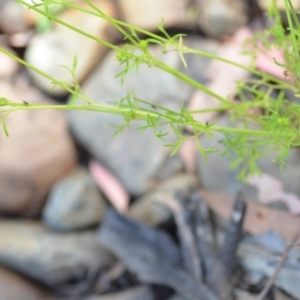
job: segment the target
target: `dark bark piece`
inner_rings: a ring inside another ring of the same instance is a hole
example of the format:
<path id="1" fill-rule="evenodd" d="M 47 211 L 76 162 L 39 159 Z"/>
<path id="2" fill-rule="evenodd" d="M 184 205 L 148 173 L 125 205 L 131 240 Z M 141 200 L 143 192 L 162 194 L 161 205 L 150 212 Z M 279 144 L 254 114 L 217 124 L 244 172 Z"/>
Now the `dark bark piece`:
<path id="1" fill-rule="evenodd" d="M 98 237 L 103 245 L 107 248 L 106 245 L 110 246 L 114 242 L 120 245 L 120 248 L 116 249 L 122 257 L 128 255 L 131 260 L 136 256 L 150 262 L 155 262 L 159 260 L 167 264 L 181 266 L 181 255 L 177 245 L 167 233 L 136 221 L 132 220 L 125 216 L 120 214 L 116 210 L 112 209 L 108 209 L 103 222 L 98 233 Z M 112 233 L 104 240 L 102 236 L 108 232 Z"/>
<path id="2" fill-rule="evenodd" d="M 200 257 L 197 250 L 196 241 L 193 233 L 191 221 L 191 207 L 184 207 L 183 203 L 187 203 L 186 202 L 181 192 L 177 192 L 175 198 L 171 198 L 165 199 L 162 203 L 168 207 L 172 211 L 177 227 L 178 234 L 180 242 L 181 251 L 183 259 L 183 265 L 187 272 L 192 275 L 194 279 L 198 280 L 200 283 L 202 280 L 202 275 L 201 268 Z"/>
<path id="3" fill-rule="evenodd" d="M 194 232 L 196 237 L 199 254 L 203 263 L 203 268 L 205 281 L 210 288 L 223 300 L 233 300 L 233 290 L 230 279 L 227 275 L 225 267 L 221 259 L 214 253 L 214 249 L 209 241 L 209 237 L 211 237 L 213 233 L 207 218 L 205 218 L 201 212 L 200 206 L 202 201 L 200 193 L 197 191 L 193 191 L 190 200 L 193 207 L 193 222 Z"/>
<path id="4" fill-rule="evenodd" d="M 82 281 L 77 283 L 71 284 L 57 285 L 52 287 L 52 288 L 55 292 L 58 298 L 60 295 L 66 300 L 70 299 L 75 300 L 80 299 L 84 296 L 88 295 L 92 292 L 99 274 L 99 270 L 98 269 L 94 269 L 90 268 L 87 273 L 85 280 Z"/>
<path id="5" fill-rule="evenodd" d="M 116 255 L 142 282 L 166 285 L 172 288 L 182 295 L 191 300 L 220 300 L 209 288 L 193 279 L 182 267 L 180 259 L 180 252 L 178 248 L 172 240 L 166 233 L 131 220 L 126 217 L 119 214 L 113 209 L 108 210 L 98 233 L 98 240 L 102 246 L 106 248 Z"/>
<path id="6" fill-rule="evenodd" d="M 236 251 L 239 243 L 242 236 L 242 228 L 245 215 L 246 211 L 246 204 L 244 200 L 243 201 L 243 196 L 241 192 L 239 192 L 234 203 L 229 223 L 226 232 L 224 244 L 220 252 L 219 256 L 222 261 L 226 271 L 229 278 L 233 277 L 232 276 L 236 261 Z"/>

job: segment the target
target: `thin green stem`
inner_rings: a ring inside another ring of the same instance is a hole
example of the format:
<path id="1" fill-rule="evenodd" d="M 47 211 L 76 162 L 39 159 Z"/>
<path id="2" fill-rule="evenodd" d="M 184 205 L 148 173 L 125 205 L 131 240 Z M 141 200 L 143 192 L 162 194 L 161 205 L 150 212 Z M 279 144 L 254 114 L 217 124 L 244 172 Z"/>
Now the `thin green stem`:
<path id="1" fill-rule="evenodd" d="M 153 65 L 157 67 L 160 69 L 165 71 L 170 74 L 171 74 L 199 90 L 201 90 L 206 93 L 206 94 L 215 98 L 221 102 L 221 103 L 226 104 L 230 102 L 230 101 L 216 93 L 211 90 L 197 81 L 179 71 L 175 69 L 170 67 L 161 61 L 155 59 L 155 64 Z"/>
<path id="2" fill-rule="evenodd" d="M 102 39 L 96 37 L 82 30 L 63 21 L 53 15 L 51 15 L 44 11 L 35 7 L 36 6 L 32 6 L 26 2 L 22 0 L 19 0 L 19 2 L 31 9 L 48 18 L 72 30 L 93 40 L 100 44 L 101 44 L 107 47 L 115 50 L 119 50 L 121 48 L 117 46 Z"/>
<path id="3" fill-rule="evenodd" d="M 134 112 L 135 118 L 133 119 L 140 120 L 146 120 L 149 116 L 153 118 L 163 118 L 167 119 L 169 124 L 171 123 L 180 124 L 183 126 L 191 126 L 190 122 L 184 121 L 186 119 L 183 117 L 174 117 L 156 112 L 152 112 L 148 110 L 127 108 L 122 107 L 112 106 L 101 104 L 89 104 L 85 105 L 83 104 L 68 106 L 70 105 L 55 105 L 33 104 L 24 105 L 24 103 L 20 103 L 18 107 L 18 103 L 14 103 L 12 108 L 8 109 L 4 109 L 0 110 L 1 113 L 14 112 L 20 110 L 37 110 L 46 109 L 84 111 L 89 111 L 107 113 L 123 115 L 130 112 Z M 274 132 L 270 133 L 269 131 L 265 130 L 256 130 L 245 128 L 236 128 L 213 125 L 209 128 L 213 132 L 218 132 L 227 133 L 225 132 L 237 133 L 252 136 L 268 136 L 272 135 L 278 137 L 294 137 L 296 133 L 286 134 L 288 133 Z M 193 127 L 201 131 L 205 128 L 205 124 L 194 120 Z"/>
<path id="4" fill-rule="evenodd" d="M 66 84 L 62 82 L 57 80 L 53 77 L 44 72 L 37 68 L 32 65 L 24 60 L 15 55 L 9 51 L 1 47 L 0 48 L 0 52 L 1 52 L 10 57 L 21 64 L 37 73 L 46 78 L 52 83 L 55 85 L 57 85 L 71 94 L 75 94 L 75 91 Z M 89 98 L 82 94 L 79 94 L 78 97 L 88 102 L 89 103 L 94 103 Z"/>
<path id="5" fill-rule="evenodd" d="M 63 1 L 51 1 L 52 4 L 61 4 L 80 11 L 99 17 L 108 21 L 118 30 L 131 41 L 134 45 L 138 46 L 138 43 L 125 31 L 121 28 L 123 27 L 127 28 L 135 32 L 138 32 L 146 36 L 148 36 L 163 43 L 169 43 L 173 46 L 179 51 L 183 47 L 179 43 L 174 40 L 170 40 L 148 31 L 133 25 L 129 24 L 108 16 L 88 0 L 84 1 L 93 8 L 95 12 L 73 4 L 69 2 Z M 205 57 L 221 61 L 228 64 L 232 65 L 250 72 L 251 73 L 258 76 L 262 76 L 263 73 L 266 79 L 267 80 L 271 80 L 279 84 L 283 84 L 287 88 L 294 88 L 294 86 L 282 80 L 267 74 L 261 72 L 255 69 L 235 62 L 216 55 L 211 53 L 190 48 L 191 47 L 184 46 L 182 51 L 185 53 L 193 53 Z M 119 50 L 118 47 L 101 39 L 96 38 L 89 34 L 60 20 L 54 16 L 46 13 L 29 4 L 23 0 L 19 0 L 17 1 L 53 20 L 71 29 L 106 46 L 115 50 Z"/>

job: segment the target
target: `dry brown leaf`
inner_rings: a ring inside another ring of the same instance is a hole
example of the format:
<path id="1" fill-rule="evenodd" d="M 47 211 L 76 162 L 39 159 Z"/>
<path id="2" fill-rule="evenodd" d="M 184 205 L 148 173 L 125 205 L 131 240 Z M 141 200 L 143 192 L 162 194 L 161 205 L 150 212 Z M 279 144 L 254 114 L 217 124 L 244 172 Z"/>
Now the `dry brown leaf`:
<path id="1" fill-rule="evenodd" d="M 243 227 L 245 231 L 255 235 L 262 235 L 267 233 L 270 231 L 275 231 L 287 242 L 291 241 L 295 235 L 300 226 L 300 218 L 293 216 L 286 212 L 276 209 L 267 207 L 250 201 L 246 201 L 247 205 L 247 210 Z M 205 190 L 199 190 L 204 200 L 213 212 L 227 220 L 229 219 L 234 201 L 233 197 L 228 195 L 209 192 Z"/>

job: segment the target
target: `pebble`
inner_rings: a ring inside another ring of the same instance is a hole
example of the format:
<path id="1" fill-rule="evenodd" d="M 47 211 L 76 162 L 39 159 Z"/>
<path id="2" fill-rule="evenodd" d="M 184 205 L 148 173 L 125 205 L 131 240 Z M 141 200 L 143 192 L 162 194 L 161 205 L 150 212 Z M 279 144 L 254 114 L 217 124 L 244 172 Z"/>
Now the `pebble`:
<path id="1" fill-rule="evenodd" d="M 270 232 L 262 236 L 246 237 L 239 246 L 237 255 L 242 266 L 249 272 L 262 272 L 265 276 L 270 277 L 273 275 L 275 268 L 285 249 L 283 239 L 276 233 Z M 299 261 L 300 255 L 299 248 L 293 247 L 285 263 L 281 268 L 274 283 L 278 287 L 290 295 L 299 300 L 300 290 L 300 285 L 298 284 L 300 279 L 299 270 Z"/>
<path id="2" fill-rule="evenodd" d="M 9 134 L 8 138 L 1 128 L 0 135 L 0 213 L 22 216 L 37 216 L 41 211 L 44 204 L 45 198 L 53 183 L 73 168 L 77 160 L 77 156 L 74 144 L 68 131 L 66 116 L 63 112 L 52 110 L 26 110 L 11 113 L 6 119 L 6 124 Z M 0 84 L 0 95 L 12 101 L 19 102 L 50 104 L 55 104 L 47 99 L 20 78 L 13 84 L 3 80 Z"/>
<path id="3" fill-rule="evenodd" d="M 66 175 L 56 182 L 52 188 L 48 197 L 47 203 L 43 211 L 43 219 L 48 226 L 53 229 L 58 231 L 77 230 L 84 229 L 97 224 L 100 222 L 105 212 L 106 203 L 97 187 L 96 183 L 87 171 L 82 168 L 78 168 Z"/>
<path id="4" fill-rule="evenodd" d="M 258 3 L 261 9 L 266 10 L 268 10 L 269 5 L 268 1 L 262 0 L 258 0 Z M 285 11 L 285 7 L 284 2 L 286 1 L 282 0 L 276 0 L 276 5 L 279 10 Z M 300 1 L 298 0 L 293 0 L 292 3 L 293 7 L 297 10 L 300 9 Z"/>
<path id="5" fill-rule="evenodd" d="M 42 288 L 28 279 L 10 270 L 0 266 L 0 300 L 37 300 L 46 299 L 48 295 Z"/>
<path id="6" fill-rule="evenodd" d="M 0 4 L 0 29 L 3 33 L 10 34 L 22 32 L 26 31 L 29 27 L 29 23 L 28 25 L 25 15 L 25 13 L 26 9 L 22 6 L 16 1 L 12 0 L 2 0 Z"/>
<path id="7" fill-rule="evenodd" d="M 239 189 L 243 189 L 242 190 L 246 199 L 258 200 L 258 196 L 256 188 L 242 182 L 237 179 L 238 169 L 232 170 L 228 167 L 232 161 L 228 155 L 223 156 L 222 154 L 225 149 L 223 145 L 219 141 L 223 139 L 223 135 L 219 133 L 215 133 L 214 136 L 208 137 L 203 134 L 200 138 L 201 146 L 205 148 L 214 147 L 221 150 L 207 155 L 207 161 L 205 162 L 201 153 L 197 152 L 197 170 L 205 189 L 215 192 L 226 193 L 234 196 Z M 298 181 L 300 174 L 300 154 L 299 150 L 295 148 L 291 148 L 289 156 L 286 161 L 287 165 L 281 171 L 279 164 L 271 160 L 276 159 L 276 155 L 268 155 L 258 160 L 258 166 L 262 172 L 269 174 L 283 183 L 283 189 L 288 193 L 294 193 L 300 198 L 300 187 Z M 225 126 L 241 126 L 239 124 L 230 122 L 228 115 L 223 115 L 218 118 L 216 125 Z"/>
<path id="8" fill-rule="evenodd" d="M 85 279 L 89 271 L 109 267 L 114 261 L 112 255 L 97 244 L 95 240 L 95 235 L 94 231 L 90 231 L 71 233 L 59 233 L 51 231 L 41 223 L 37 221 L 15 220 L 0 220 L 0 263 L 9 267 L 32 278 L 41 283 L 51 286 L 66 283 L 73 280 L 80 281 Z"/>
<path id="9" fill-rule="evenodd" d="M 207 159 L 205 160 L 202 154 L 198 151 L 196 155 L 197 164 L 197 172 L 205 189 L 209 191 L 229 194 L 233 196 L 241 189 L 246 199 L 252 199 L 257 200 L 257 194 L 255 189 L 249 185 L 248 185 L 237 179 L 238 173 L 238 169 L 231 170 L 230 167 L 231 160 L 230 155 L 222 155 L 226 148 L 219 142 L 224 138 L 222 134 L 217 132 L 213 136 L 201 135 L 200 138 L 200 145 L 205 149 L 211 148 L 213 147 L 219 151 L 207 154 Z M 228 115 L 223 115 L 218 117 L 216 122 L 216 126 L 232 127 L 239 126 L 238 123 L 232 123 L 230 120 Z"/>
<path id="10" fill-rule="evenodd" d="M 141 133 L 134 128 L 146 124 L 140 121 L 133 121 L 130 128 L 126 128 L 120 135 L 113 138 L 116 128 L 112 125 L 120 125 L 125 122 L 122 116 L 91 112 L 74 111 L 69 113 L 70 127 L 76 139 L 120 180 L 130 194 L 134 196 L 139 196 L 148 190 L 152 180 L 159 177 L 159 173 L 171 150 L 163 146 L 167 143 L 174 143 L 178 138 L 169 127 L 163 127 L 162 132 L 169 132 L 164 142 L 155 136 L 151 128 Z M 126 76 L 123 86 L 120 85 L 119 79 L 115 79 L 115 75 L 119 73 L 121 69 L 115 59 L 115 53 L 110 52 L 102 63 L 86 81 L 83 86 L 83 92 L 97 103 L 112 104 L 124 97 L 129 91 L 134 91 L 136 97 L 168 108 L 176 111 L 180 110 L 181 102 L 188 100 L 193 89 L 178 79 L 158 69 L 141 64 L 137 75 L 135 69 L 130 71 Z M 154 46 L 150 48 L 154 56 L 175 69 L 184 69 L 181 59 L 175 51 L 163 55 L 159 46 Z M 186 71 L 193 77 L 204 80 L 205 69 L 209 64 L 209 59 L 196 56 L 186 55 L 188 64 L 199 66 Z M 201 49 L 217 49 L 219 44 L 210 42 L 206 43 L 203 39 L 192 39 L 190 43 Z M 178 170 L 177 164 L 170 164 L 174 170 L 169 169 L 167 174 L 175 174 Z"/>
<path id="11" fill-rule="evenodd" d="M 247 12 L 247 8 L 244 2 L 239 0 L 212 0 L 208 1 L 202 0 L 198 0 L 199 10 L 199 14 L 198 23 L 201 29 L 206 33 L 208 37 L 213 38 L 219 39 L 224 36 L 233 34 L 237 29 L 244 26 L 248 21 Z"/>
<path id="12" fill-rule="evenodd" d="M 35 67 L 59 81 L 74 82 L 71 74 L 64 66 L 71 69 L 76 55 L 77 57 L 77 66 L 75 74 L 77 82 L 80 82 L 87 76 L 99 61 L 103 55 L 106 49 L 103 45 L 72 30 L 62 25 L 56 23 L 52 29 L 42 34 L 36 35 L 31 41 L 25 53 L 25 59 Z M 107 22 L 102 19 L 80 11 L 67 9 L 59 15 L 59 19 L 97 38 L 109 41 L 113 41 L 114 35 Z M 57 85 L 54 89 L 52 84 L 48 79 L 33 71 L 29 71 L 36 85 L 50 94 L 59 95 L 65 95 L 66 91 Z M 114 16 L 114 7 L 110 0 L 99 0 L 92 3 L 97 6 L 109 16 Z"/>
<path id="13" fill-rule="evenodd" d="M 84 299 L 85 300 L 153 300 L 155 299 L 153 294 L 151 288 L 147 286 L 139 286 L 131 288 L 130 288 L 120 292 L 104 295 L 95 296 L 97 295 L 90 296 Z"/>
<path id="14" fill-rule="evenodd" d="M 185 195 L 187 195 L 192 187 L 196 185 L 196 180 L 193 176 L 185 174 L 181 174 L 172 177 L 164 181 L 161 185 L 149 192 L 145 195 L 135 201 L 130 208 L 129 215 L 134 219 L 145 223 L 151 226 L 157 226 L 162 224 L 166 222 L 171 219 L 172 214 L 169 208 L 156 200 L 163 200 L 168 196 L 174 197 L 176 192 L 179 191 Z"/>
<path id="15" fill-rule="evenodd" d="M 176 294 L 171 297 L 167 299 L 169 300 L 188 300 L 188 299 L 178 294 Z"/>
<path id="16" fill-rule="evenodd" d="M 129 1 L 123 0 L 119 0 L 118 2 L 124 21 L 129 23 L 140 28 L 152 31 L 156 30 L 158 24 L 163 20 L 164 27 L 175 27 L 177 28 L 187 23 L 186 15 L 187 9 L 189 2 L 188 0 L 178 0 L 175 2 L 171 0 L 143 0 L 145 1 L 133 0 Z"/>
<path id="17" fill-rule="evenodd" d="M 12 76 L 17 72 L 18 68 L 18 63 L 10 57 L 2 52 L 0 52 L 0 67 L 1 65 L 0 72 L 0 79 L 8 78 Z M 0 41 L 0 47 L 14 54 L 15 56 L 15 53 L 9 48 L 7 46 L 5 42 L 1 42 L 1 39 Z"/>

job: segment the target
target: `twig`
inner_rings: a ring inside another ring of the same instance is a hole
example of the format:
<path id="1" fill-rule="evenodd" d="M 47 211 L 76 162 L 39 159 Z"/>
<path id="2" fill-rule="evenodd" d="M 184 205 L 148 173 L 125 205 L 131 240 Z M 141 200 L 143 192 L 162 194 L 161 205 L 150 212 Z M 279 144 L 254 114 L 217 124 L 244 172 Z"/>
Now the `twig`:
<path id="1" fill-rule="evenodd" d="M 169 197 L 165 197 L 163 202 L 163 199 L 156 200 L 161 202 L 162 204 L 166 206 L 172 211 L 177 227 L 180 239 L 181 248 L 185 266 L 188 271 L 193 277 L 199 281 L 202 281 L 201 266 L 200 259 L 197 252 L 197 248 L 195 242 L 192 231 L 188 223 L 186 210 L 182 204 L 183 200 L 183 196 L 180 192 L 176 192 L 176 199 Z"/>
<path id="2" fill-rule="evenodd" d="M 237 195 L 232 209 L 231 218 L 227 227 L 224 245 L 221 250 L 219 256 L 224 266 L 228 276 L 231 279 L 235 264 L 235 258 L 236 250 L 240 241 L 242 234 L 242 227 L 246 211 L 246 204 L 243 199 L 243 195 L 240 191 Z"/>
<path id="3" fill-rule="evenodd" d="M 299 239 L 300 235 L 300 227 L 288 246 L 286 248 L 281 258 L 275 268 L 274 272 L 270 278 L 269 279 L 263 290 L 260 293 L 257 298 L 257 300 L 263 300 L 276 279 L 277 276 L 287 258 L 289 253 L 291 249 L 294 245 L 297 240 Z"/>
<path id="4" fill-rule="evenodd" d="M 218 295 L 220 299 L 225 300 L 233 300 L 233 290 L 230 278 L 227 274 L 225 267 L 218 255 L 217 256 L 208 238 L 213 236 L 212 229 L 209 223 L 208 217 L 201 206 L 201 196 L 197 190 L 192 192 L 190 199 L 190 204 L 193 208 L 193 223 L 195 238 L 197 241 L 198 252 L 199 252 L 203 266 L 204 276 L 206 284 Z"/>
<path id="5" fill-rule="evenodd" d="M 104 219 L 98 232 L 97 239 L 102 246 L 110 251 L 124 263 L 128 269 L 135 274 L 140 281 L 145 283 L 165 285 L 172 288 L 179 294 L 190 300 L 221 300 L 209 287 L 195 279 L 184 269 L 180 262 L 181 261 L 180 252 L 177 246 L 168 234 L 159 230 L 138 222 L 132 220 L 112 209 L 108 209 Z"/>

